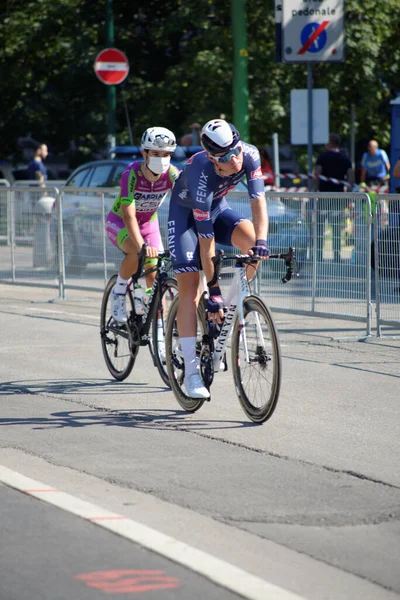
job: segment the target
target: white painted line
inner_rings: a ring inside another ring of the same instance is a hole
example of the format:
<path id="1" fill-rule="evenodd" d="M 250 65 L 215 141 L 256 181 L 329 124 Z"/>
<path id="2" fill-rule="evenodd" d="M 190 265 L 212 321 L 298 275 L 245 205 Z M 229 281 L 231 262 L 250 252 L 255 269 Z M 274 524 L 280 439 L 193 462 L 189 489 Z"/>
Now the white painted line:
<path id="1" fill-rule="evenodd" d="M 179 564 L 203 576 L 217 584 L 249 600 L 305 600 L 304 598 L 253 575 L 216 557 L 137 522 L 70 495 L 45 484 L 29 478 L 17 472 L 0 465 L 0 482 L 4 484 L 82 518 L 138 544 Z"/>

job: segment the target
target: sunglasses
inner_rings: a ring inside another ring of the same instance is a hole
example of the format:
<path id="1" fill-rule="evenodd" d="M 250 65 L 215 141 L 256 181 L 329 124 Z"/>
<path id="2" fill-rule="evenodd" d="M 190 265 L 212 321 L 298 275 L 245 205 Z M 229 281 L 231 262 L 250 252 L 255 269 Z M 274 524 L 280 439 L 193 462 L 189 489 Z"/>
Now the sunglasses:
<path id="1" fill-rule="evenodd" d="M 242 151 L 242 147 L 240 146 L 236 146 L 236 147 L 229 151 L 225 154 L 221 156 L 212 156 L 212 158 L 218 162 L 223 163 L 228 163 L 230 160 L 232 156 L 239 156 L 240 152 Z"/>

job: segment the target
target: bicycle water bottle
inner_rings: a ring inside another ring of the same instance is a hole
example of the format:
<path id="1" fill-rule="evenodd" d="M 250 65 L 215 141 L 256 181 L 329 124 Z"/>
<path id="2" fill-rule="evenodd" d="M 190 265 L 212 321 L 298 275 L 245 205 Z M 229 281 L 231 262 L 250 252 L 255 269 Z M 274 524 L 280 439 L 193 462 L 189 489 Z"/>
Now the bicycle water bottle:
<path id="1" fill-rule="evenodd" d="M 147 295 L 145 291 L 140 284 L 136 284 L 134 288 L 134 303 L 135 313 L 138 315 L 143 315 L 145 310 L 145 298 Z"/>

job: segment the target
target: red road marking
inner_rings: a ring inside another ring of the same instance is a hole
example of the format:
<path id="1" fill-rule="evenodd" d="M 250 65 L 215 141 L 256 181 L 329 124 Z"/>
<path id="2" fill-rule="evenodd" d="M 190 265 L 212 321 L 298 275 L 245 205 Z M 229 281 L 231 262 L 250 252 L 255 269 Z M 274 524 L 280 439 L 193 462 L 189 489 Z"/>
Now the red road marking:
<path id="1" fill-rule="evenodd" d="M 74 579 L 82 581 L 89 587 L 101 590 L 102 592 L 111 594 L 139 593 L 152 590 L 173 589 L 182 586 L 179 578 L 167 576 L 164 571 L 156 570 L 112 570 L 110 571 L 101 571 L 82 574 L 74 576 Z"/>
<path id="2" fill-rule="evenodd" d="M 317 38 L 328 25 L 329 25 L 330 21 L 323 21 L 310 37 L 300 50 L 299 50 L 297 54 L 300 55 L 305 53 L 310 47 Z"/>

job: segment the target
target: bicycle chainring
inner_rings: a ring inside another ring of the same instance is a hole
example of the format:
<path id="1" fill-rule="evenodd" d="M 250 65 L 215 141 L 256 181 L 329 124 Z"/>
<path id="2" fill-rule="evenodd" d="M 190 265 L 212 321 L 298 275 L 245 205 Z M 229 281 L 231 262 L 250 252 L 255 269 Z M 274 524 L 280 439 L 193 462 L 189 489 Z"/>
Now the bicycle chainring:
<path id="1" fill-rule="evenodd" d="M 129 343 L 130 351 L 133 358 L 136 357 L 139 350 L 140 342 L 139 329 L 136 323 L 131 319 L 129 319 L 128 324 L 127 331 L 128 329 Z"/>
<path id="2" fill-rule="evenodd" d="M 214 379 L 213 356 L 209 345 L 203 343 L 200 354 L 200 370 L 203 381 L 205 386 L 209 390 Z"/>

